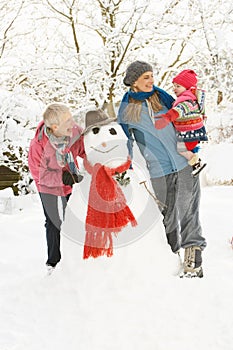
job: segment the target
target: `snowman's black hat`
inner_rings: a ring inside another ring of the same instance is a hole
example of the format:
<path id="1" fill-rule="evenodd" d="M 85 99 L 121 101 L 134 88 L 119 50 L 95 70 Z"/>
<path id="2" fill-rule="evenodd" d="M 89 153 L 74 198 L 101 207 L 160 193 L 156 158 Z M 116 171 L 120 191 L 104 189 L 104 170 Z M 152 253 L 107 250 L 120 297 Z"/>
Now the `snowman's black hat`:
<path id="1" fill-rule="evenodd" d="M 106 125 L 112 122 L 116 121 L 116 118 L 110 118 L 102 109 L 99 109 L 95 110 L 91 110 L 86 113 L 85 120 L 85 128 L 83 132 L 83 134 L 86 134 L 92 128 L 96 126 L 98 127 L 99 126 Z"/>

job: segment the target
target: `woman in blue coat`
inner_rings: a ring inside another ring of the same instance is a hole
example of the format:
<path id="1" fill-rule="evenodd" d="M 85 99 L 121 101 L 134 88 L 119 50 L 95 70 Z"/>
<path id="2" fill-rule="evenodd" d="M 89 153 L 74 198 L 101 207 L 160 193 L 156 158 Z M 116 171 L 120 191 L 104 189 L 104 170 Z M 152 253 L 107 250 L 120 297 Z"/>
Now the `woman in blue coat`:
<path id="1" fill-rule="evenodd" d="M 182 276 L 203 277 L 202 260 L 202 251 L 206 246 L 206 242 L 202 235 L 202 230 L 199 219 L 200 185 L 198 176 L 194 178 L 192 175 L 192 167 L 188 164 L 186 159 L 177 152 L 177 143 L 175 130 L 171 122 L 164 129 L 155 129 L 155 121 L 158 120 L 160 114 L 166 113 L 172 106 L 174 99 L 163 90 L 154 85 L 153 69 L 151 65 L 146 62 L 140 61 L 135 61 L 128 66 L 123 83 L 130 88 L 125 94 L 122 99 L 118 114 L 118 121 L 122 126 L 129 139 L 132 155 L 132 145 L 135 140 L 145 160 L 150 176 L 153 189 L 156 196 L 159 201 L 165 204 L 161 210 L 163 217 L 163 221 L 168 241 L 174 253 L 178 253 L 181 247 L 185 249 L 184 258 L 184 270 Z"/>

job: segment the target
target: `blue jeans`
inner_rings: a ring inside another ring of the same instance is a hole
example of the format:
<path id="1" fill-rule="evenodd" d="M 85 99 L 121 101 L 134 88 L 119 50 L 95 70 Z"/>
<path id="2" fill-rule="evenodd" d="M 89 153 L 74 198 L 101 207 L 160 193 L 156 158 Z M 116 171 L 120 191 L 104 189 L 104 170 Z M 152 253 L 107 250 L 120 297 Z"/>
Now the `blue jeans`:
<path id="1" fill-rule="evenodd" d="M 46 263 L 54 267 L 61 260 L 60 243 L 60 232 L 62 221 L 64 217 L 65 209 L 70 195 L 64 197 L 60 197 L 55 195 L 43 193 L 39 193 L 41 199 L 44 212 L 45 216 L 45 222 L 46 234 L 47 246 L 48 258 Z M 61 199 L 60 203 L 61 207 L 59 211 L 59 199 Z"/>
<path id="2" fill-rule="evenodd" d="M 158 178 L 152 178 L 151 181 L 153 189 L 157 198 L 166 205 L 161 211 L 163 218 L 163 222 L 168 242 L 170 245 L 173 252 L 177 252 L 181 247 L 184 248 L 192 246 L 198 246 L 203 250 L 206 246 L 206 241 L 202 234 L 202 230 L 199 218 L 200 189 L 199 176 L 195 177 L 191 176 L 192 168 L 190 165 L 178 172 L 174 173 Z"/>

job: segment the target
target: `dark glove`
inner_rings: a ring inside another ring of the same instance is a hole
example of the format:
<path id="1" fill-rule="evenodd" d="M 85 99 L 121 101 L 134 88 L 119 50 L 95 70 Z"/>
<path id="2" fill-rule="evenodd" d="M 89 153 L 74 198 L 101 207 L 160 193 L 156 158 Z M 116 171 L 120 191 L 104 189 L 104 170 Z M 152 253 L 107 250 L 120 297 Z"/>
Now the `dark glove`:
<path id="1" fill-rule="evenodd" d="M 64 185 L 68 185 L 71 186 L 75 183 L 78 183 L 82 181 L 83 177 L 81 174 L 72 174 L 68 171 L 64 171 L 62 175 L 62 181 Z"/>

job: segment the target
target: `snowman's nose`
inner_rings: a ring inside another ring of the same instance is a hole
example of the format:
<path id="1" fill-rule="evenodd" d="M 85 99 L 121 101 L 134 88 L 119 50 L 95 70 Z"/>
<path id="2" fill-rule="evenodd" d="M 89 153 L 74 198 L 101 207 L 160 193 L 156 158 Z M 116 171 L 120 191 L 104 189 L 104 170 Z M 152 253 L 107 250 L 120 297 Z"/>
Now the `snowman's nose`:
<path id="1" fill-rule="evenodd" d="M 104 148 L 105 146 L 106 148 L 107 144 L 106 142 L 102 142 L 101 144 Z"/>

